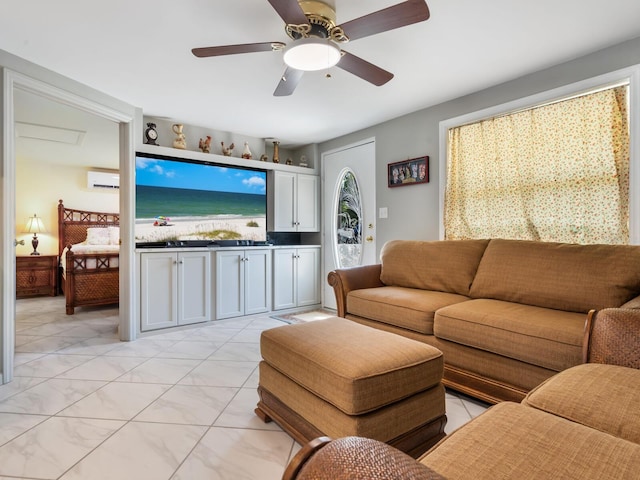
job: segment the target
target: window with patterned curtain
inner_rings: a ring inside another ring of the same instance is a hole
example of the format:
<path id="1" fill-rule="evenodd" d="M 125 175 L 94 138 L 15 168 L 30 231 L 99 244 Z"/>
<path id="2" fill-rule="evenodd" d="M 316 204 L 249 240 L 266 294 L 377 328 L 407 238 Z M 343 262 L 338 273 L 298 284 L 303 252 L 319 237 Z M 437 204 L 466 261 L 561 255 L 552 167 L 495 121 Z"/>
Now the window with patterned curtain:
<path id="1" fill-rule="evenodd" d="M 448 133 L 447 172 L 444 219 L 446 239 L 500 238 L 536 240 L 588 244 L 598 243 L 615 244 L 629 244 L 629 132 L 627 107 L 628 84 L 450 129 Z"/>

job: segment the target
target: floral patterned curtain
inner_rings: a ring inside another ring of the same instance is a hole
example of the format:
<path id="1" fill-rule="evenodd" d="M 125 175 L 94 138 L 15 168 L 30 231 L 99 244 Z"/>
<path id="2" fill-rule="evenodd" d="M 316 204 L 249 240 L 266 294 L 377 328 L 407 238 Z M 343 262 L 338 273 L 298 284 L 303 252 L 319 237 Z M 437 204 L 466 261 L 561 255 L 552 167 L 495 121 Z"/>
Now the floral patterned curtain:
<path id="1" fill-rule="evenodd" d="M 628 244 L 629 240 L 628 220 L 629 168 L 629 133 L 627 111 L 627 85 L 455 128 L 449 131 L 446 193 L 445 198 L 445 238 L 450 239 L 500 238 L 582 243 Z"/>

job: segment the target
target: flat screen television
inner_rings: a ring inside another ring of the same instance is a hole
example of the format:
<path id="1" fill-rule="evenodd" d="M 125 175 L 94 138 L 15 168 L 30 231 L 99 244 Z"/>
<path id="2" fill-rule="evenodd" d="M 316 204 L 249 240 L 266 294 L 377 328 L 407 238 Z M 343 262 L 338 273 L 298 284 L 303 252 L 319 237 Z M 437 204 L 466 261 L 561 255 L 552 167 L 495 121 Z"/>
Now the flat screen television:
<path id="1" fill-rule="evenodd" d="M 266 171 L 261 170 L 137 152 L 135 176 L 136 194 L 135 242 L 158 242 L 182 240 L 244 240 L 265 241 L 267 236 L 266 214 L 267 210 L 267 192 Z"/>

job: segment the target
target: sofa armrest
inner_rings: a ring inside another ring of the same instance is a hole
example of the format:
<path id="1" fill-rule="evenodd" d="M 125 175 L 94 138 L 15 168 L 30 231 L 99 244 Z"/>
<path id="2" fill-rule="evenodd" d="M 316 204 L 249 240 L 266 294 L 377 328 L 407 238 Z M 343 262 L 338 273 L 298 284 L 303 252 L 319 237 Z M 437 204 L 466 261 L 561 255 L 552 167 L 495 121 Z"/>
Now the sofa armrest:
<path id="1" fill-rule="evenodd" d="M 640 309 L 640 296 L 638 296 L 628 301 L 624 304 L 620 306 L 620 308 L 635 309 Z"/>
<path id="2" fill-rule="evenodd" d="M 320 437 L 305 445 L 292 460 L 284 473 L 283 480 L 390 480 L 394 479 L 423 480 L 444 480 L 444 478 L 429 468 L 397 449 L 381 442 L 367 438 L 357 437 L 347 437 L 331 441 L 328 437 Z"/>
<path id="3" fill-rule="evenodd" d="M 583 363 L 600 363 L 623 366 L 640 369 L 640 309 L 609 308 L 598 311 L 593 310 L 589 312 L 585 327 L 585 337 L 583 345 Z"/>
<path id="4" fill-rule="evenodd" d="M 385 285 L 380 281 L 381 268 L 381 264 L 374 264 L 335 270 L 328 273 L 328 284 L 333 287 L 336 299 L 338 316 L 345 317 L 346 313 L 346 301 L 347 295 L 350 291 L 358 289 L 380 287 Z"/>

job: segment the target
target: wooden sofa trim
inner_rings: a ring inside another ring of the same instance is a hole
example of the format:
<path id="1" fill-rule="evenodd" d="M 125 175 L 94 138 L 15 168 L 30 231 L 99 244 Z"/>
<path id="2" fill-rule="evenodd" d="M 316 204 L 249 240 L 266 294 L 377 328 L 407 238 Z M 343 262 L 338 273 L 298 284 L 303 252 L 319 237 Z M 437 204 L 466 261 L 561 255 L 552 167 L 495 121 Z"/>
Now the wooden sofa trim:
<path id="1" fill-rule="evenodd" d="M 295 479 L 306 462 L 319 450 L 331 442 L 331 438 L 325 436 L 321 436 L 314 439 L 306 444 L 305 443 L 288 465 L 283 476 L 283 480 L 288 480 Z"/>
<path id="2" fill-rule="evenodd" d="M 313 440 L 301 448 L 289 464 L 282 478 L 284 480 L 304 479 L 309 480 L 360 480 L 383 479 L 429 480 L 445 480 L 442 476 L 389 445 L 372 439 L 359 437 L 344 437 L 333 441 L 328 437 L 320 437 Z"/>
<path id="3" fill-rule="evenodd" d="M 504 401 L 520 402 L 526 395 L 529 391 L 505 384 L 504 384 L 482 376 L 445 364 L 442 383 L 446 387 L 489 403 L 494 404 Z"/>

